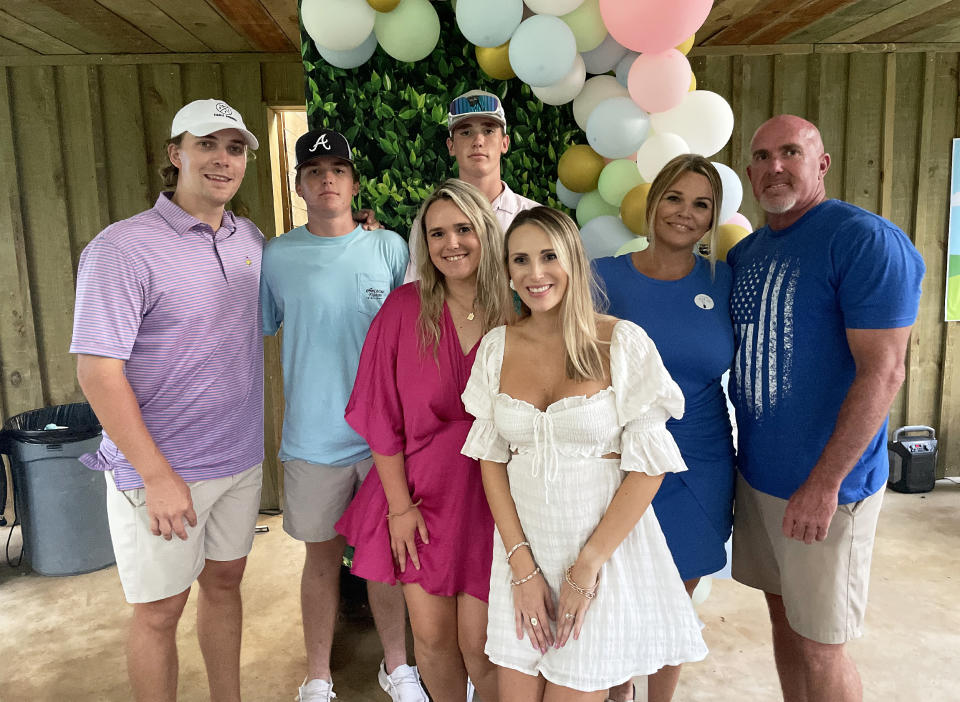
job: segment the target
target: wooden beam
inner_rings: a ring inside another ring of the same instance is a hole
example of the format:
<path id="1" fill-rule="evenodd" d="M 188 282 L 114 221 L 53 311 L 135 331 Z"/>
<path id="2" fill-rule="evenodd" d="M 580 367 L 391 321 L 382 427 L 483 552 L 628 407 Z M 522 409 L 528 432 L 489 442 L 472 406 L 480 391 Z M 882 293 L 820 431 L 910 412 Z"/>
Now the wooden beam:
<path id="1" fill-rule="evenodd" d="M 211 49 L 203 42 L 153 4 L 139 0 L 98 0 L 99 3 L 141 30 L 166 49 L 172 52 L 205 52 Z"/>
<path id="2" fill-rule="evenodd" d="M 750 43 L 771 44 L 779 42 L 799 30 L 803 29 L 841 9 L 859 0 L 808 0 L 805 4 L 794 7 L 786 12 L 781 11 L 779 18 L 775 19 L 767 26 L 752 34 L 749 38 Z"/>
<path id="3" fill-rule="evenodd" d="M 300 29 L 298 5 L 296 0 L 260 0 L 260 1 L 284 33 L 289 39 L 293 46 L 299 48 L 301 39 L 300 36 Z"/>
<path id="4" fill-rule="evenodd" d="M 906 20 L 922 12 L 926 12 L 942 5 L 952 2 L 952 0 L 904 0 L 862 21 L 847 27 L 823 39 L 823 42 L 856 42 Z"/>
<path id="5" fill-rule="evenodd" d="M 286 36 L 272 16 L 258 0 L 210 0 L 213 4 L 236 31 L 243 36 L 256 49 L 264 51 L 290 51 L 300 47 L 299 41 L 293 42 Z"/>
<path id="6" fill-rule="evenodd" d="M 863 42 L 874 42 L 899 41 L 920 31 L 931 28 L 936 28 L 960 18 L 960 0 L 950 0 L 944 4 L 912 16 L 903 21 L 870 35 L 862 38 Z"/>
<path id="7" fill-rule="evenodd" d="M 0 36 L 0 55 L 37 55 L 37 52 L 20 44 Z"/>
<path id="8" fill-rule="evenodd" d="M 895 136 L 896 110 L 896 79 L 897 58 L 895 54 L 887 54 L 885 58 L 884 76 L 882 138 L 881 159 L 881 189 L 879 214 L 888 219 L 892 219 L 893 215 L 894 155 L 896 150 Z"/>
<path id="9" fill-rule="evenodd" d="M 231 26 L 207 0 L 148 0 L 154 5 L 163 11 L 214 51 L 219 52 L 241 52 L 253 50 L 252 45 Z"/>
<path id="10" fill-rule="evenodd" d="M 824 43 L 752 45 L 738 45 L 694 46 L 689 54 L 690 57 L 705 56 L 727 56 L 780 55 L 822 53 L 927 53 L 931 52 L 948 53 L 960 53 L 960 42 L 929 42 L 919 43 L 893 42 L 864 44 L 853 43 L 833 44 Z"/>
<path id="11" fill-rule="evenodd" d="M 33 66 L 50 65 L 54 66 L 77 65 L 102 65 L 107 66 L 164 63 L 188 64 L 249 63 L 295 63 L 302 64 L 299 52 L 267 53 L 251 52 L 247 53 L 224 53 L 176 54 L 169 53 L 153 54 L 115 54 L 38 56 L 0 56 L 0 66 Z"/>
<path id="12" fill-rule="evenodd" d="M 65 42 L 40 30 L 31 24 L 23 21 L 5 11 L 0 10 L 0 35 L 35 52 L 42 54 L 80 54 L 80 50 Z"/>

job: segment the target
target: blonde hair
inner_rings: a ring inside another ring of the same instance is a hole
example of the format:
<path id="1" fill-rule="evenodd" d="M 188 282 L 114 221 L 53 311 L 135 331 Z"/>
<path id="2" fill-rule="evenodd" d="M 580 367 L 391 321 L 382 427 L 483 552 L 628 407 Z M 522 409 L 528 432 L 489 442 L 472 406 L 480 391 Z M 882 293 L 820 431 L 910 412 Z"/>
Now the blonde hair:
<path id="1" fill-rule="evenodd" d="M 610 318 L 598 312 L 594 302 L 603 299 L 603 294 L 596 281 L 583 248 L 578 227 L 568 215 L 548 207 L 540 206 L 519 213 L 508 228 L 505 238 L 505 270 L 509 264 L 509 243 L 512 233 L 521 226 L 530 225 L 537 226 L 548 236 L 561 266 L 568 276 L 566 291 L 560 304 L 560 317 L 565 353 L 566 376 L 574 381 L 602 380 L 605 376 L 604 360 L 609 352 L 609 342 L 600 339 L 597 328 L 598 322 Z M 518 319 L 530 315 L 529 308 L 521 302 Z"/>
<path id="2" fill-rule="evenodd" d="M 503 259 L 503 235 L 490 203 L 479 189 L 459 179 L 448 179 L 439 185 L 423 204 L 419 212 L 420 236 L 414 243 L 419 275 L 420 312 L 417 325 L 422 349 L 433 348 L 435 356 L 439 345 L 446 288 L 444 276 L 432 262 L 427 241 L 426 215 L 433 204 L 441 200 L 448 200 L 466 216 L 480 240 L 480 261 L 477 271 L 476 302 L 479 308 L 484 333 L 503 323 L 507 302 L 505 274 L 501 263 Z"/>
<path id="3" fill-rule="evenodd" d="M 711 266 L 711 275 L 715 275 L 717 242 L 718 218 L 723 196 L 722 182 L 717 170 L 710 161 L 698 154 L 682 154 L 669 161 L 660 171 L 653 181 L 647 196 L 647 225 L 649 248 L 654 248 L 656 239 L 655 226 L 656 212 L 664 195 L 680 176 L 686 173 L 694 173 L 705 177 L 709 183 L 713 200 L 713 208 L 710 226 L 706 234 L 709 244 L 709 253 L 707 257 Z"/>

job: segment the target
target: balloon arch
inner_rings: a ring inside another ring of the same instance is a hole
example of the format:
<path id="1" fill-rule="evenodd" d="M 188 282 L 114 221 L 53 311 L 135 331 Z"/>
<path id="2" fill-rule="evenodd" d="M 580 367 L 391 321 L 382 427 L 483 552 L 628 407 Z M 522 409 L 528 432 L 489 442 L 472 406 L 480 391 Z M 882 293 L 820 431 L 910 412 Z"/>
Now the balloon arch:
<path id="1" fill-rule="evenodd" d="M 734 119 L 730 105 L 718 94 L 698 89 L 686 54 L 694 44 L 694 35 L 709 15 L 713 0 L 454 0 L 456 23 L 464 38 L 474 45 L 478 66 L 492 79 L 524 81 L 541 102 L 550 106 L 571 103 L 575 122 L 585 133 L 585 143 L 571 146 L 558 159 L 557 199 L 574 211 L 591 257 L 642 249 L 646 234 L 646 194 L 650 183 L 667 161 L 682 153 L 717 154 L 731 137 Z M 378 46 L 398 62 L 418 62 L 430 55 L 441 38 L 441 22 L 430 0 L 302 0 L 301 20 L 322 59 L 341 69 L 355 69 L 370 60 Z M 743 195 L 740 180 L 728 166 L 717 164 L 725 188 L 720 209 L 720 255 L 750 231 L 750 223 L 738 211 Z"/>

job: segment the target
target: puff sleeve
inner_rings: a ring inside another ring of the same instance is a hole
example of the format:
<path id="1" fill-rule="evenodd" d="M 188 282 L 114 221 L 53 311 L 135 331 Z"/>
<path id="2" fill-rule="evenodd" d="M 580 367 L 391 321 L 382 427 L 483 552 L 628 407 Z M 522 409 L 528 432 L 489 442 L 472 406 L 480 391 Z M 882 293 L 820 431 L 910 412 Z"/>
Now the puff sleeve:
<path id="1" fill-rule="evenodd" d="M 651 475 L 688 470 L 674 439 L 665 426 L 669 417 L 681 418 L 684 410 L 684 399 L 682 393 L 665 368 L 654 344 L 643 329 L 629 321 L 619 321 L 614 329 L 610 353 L 611 379 L 615 394 L 619 422 L 622 428 L 621 441 L 621 469 L 632 471 L 640 471 Z"/>
<path id="2" fill-rule="evenodd" d="M 475 417 L 461 453 L 472 458 L 507 464 L 511 456 L 509 444 L 497 431 L 493 418 L 494 399 L 499 390 L 499 376 L 503 353 L 505 336 L 505 327 L 501 326 L 492 330 L 485 335 L 478 348 L 469 380 L 461 397 L 467 412 Z"/>

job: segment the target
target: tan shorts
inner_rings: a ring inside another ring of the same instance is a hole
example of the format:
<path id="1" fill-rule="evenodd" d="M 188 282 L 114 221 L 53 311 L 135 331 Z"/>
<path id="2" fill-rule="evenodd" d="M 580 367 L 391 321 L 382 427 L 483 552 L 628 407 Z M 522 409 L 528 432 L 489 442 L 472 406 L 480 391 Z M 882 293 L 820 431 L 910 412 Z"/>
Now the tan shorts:
<path id="1" fill-rule="evenodd" d="M 263 467 L 259 464 L 236 475 L 188 483 L 198 521 L 195 527 L 186 526 L 188 539 L 183 541 L 175 535 L 168 541 L 151 533 L 144 488 L 121 491 L 117 489 L 111 471 L 106 471 L 108 520 L 119 574 L 126 599 L 131 604 L 158 601 L 178 594 L 190 588 L 203 569 L 206 560 L 231 561 L 245 557 L 251 549 L 259 509 Z"/>
<path id="2" fill-rule="evenodd" d="M 857 503 L 840 504 L 830 524 L 827 539 L 809 544 L 785 537 L 782 532 L 782 523 L 787 501 L 755 490 L 739 474 L 737 480 L 733 540 L 732 577 L 743 584 L 782 596 L 788 621 L 793 630 L 804 637 L 826 644 L 837 644 L 861 636 L 867 600 L 870 568 L 875 533 L 883 496 L 883 489 Z"/>
<path id="3" fill-rule="evenodd" d="M 334 526 L 346 510 L 354 495 L 373 465 L 373 458 L 368 458 L 347 466 L 332 466 L 295 459 L 284 462 L 284 503 L 283 526 L 285 531 L 297 540 L 307 542 L 319 542 L 328 541 L 338 536 Z"/>

